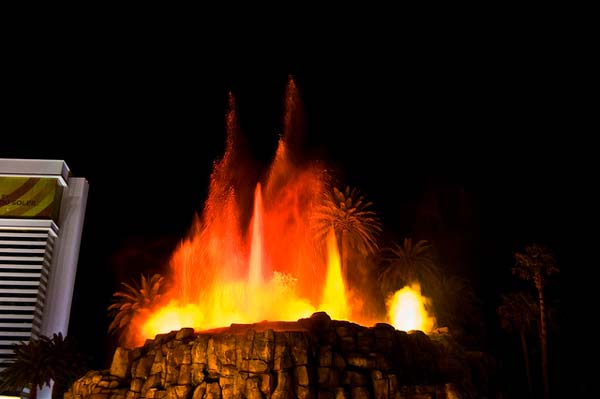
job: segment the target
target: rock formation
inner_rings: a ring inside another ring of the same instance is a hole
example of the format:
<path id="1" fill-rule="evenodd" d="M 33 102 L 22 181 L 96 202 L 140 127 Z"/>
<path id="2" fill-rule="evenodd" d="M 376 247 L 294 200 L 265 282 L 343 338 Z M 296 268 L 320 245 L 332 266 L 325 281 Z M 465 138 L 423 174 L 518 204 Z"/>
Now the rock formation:
<path id="1" fill-rule="evenodd" d="M 446 334 L 435 334 L 428 336 L 419 331 L 406 332 L 395 330 L 391 325 L 379 324 L 368 328 L 349 322 L 332 320 L 324 313 L 315 313 L 312 317 L 294 322 L 264 322 L 247 325 L 238 325 L 196 333 L 191 327 L 158 336 L 136 349 L 116 348 L 110 370 L 89 372 L 77 381 L 65 395 L 65 399 L 229 399 L 234 398 L 259 399 L 381 399 L 470 397 L 473 389 L 464 351 Z"/>

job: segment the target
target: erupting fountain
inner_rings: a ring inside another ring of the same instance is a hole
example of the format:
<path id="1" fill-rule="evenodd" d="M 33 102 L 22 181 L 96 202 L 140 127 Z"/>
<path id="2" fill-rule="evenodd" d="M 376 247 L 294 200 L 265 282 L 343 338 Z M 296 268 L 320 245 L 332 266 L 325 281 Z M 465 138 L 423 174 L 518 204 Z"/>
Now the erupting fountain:
<path id="1" fill-rule="evenodd" d="M 315 239 L 315 223 L 321 223 L 317 210 L 329 188 L 329 176 L 318 163 L 303 161 L 299 158 L 302 108 L 294 82 L 290 80 L 287 90 L 284 131 L 266 177 L 260 182 L 248 182 L 243 175 L 243 149 L 239 147 L 235 105 L 231 96 L 227 118 L 227 145 L 222 159 L 215 163 L 203 212 L 170 258 L 169 287 L 162 302 L 138 314 L 129 328 L 126 345 L 135 349 L 117 348 L 110 371 L 90 373 L 76 382 L 66 399 L 103 398 L 163 398 L 176 399 L 261 398 L 292 399 L 441 398 L 450 396 L 449 384 L 465 377 L 454 362 L 462 356 L 448 337 L 433 339 L 419 331 L 410 334 L 394 329 L 431 331 L 435 324 L 417 287 L 407 288 L 389 299 L 389 317 L 365 311 L 372 308 L 357 305 L 372 300 L 349 287 L 342 274 L 338 237 L 332 224 L 324 240 Z M 252 215 L 244 215 L 244 209 L 251 209 Z M 254 191 L 253 199 L 243 194 Z"/>
<path id="2" fill-rule="evenodd" d="M 302 106 L 294 82 L 290 80 L 286 95 L 286 111 L 284 121 L 284 133 L 279 142 L 274 159 L 263 183 L 255 182 L 254 198 L 244 198 L 242 192 L 249 192 L 247 179 L 242 178 L 243 149 L 238 146 L 239 135 L 234 101 L 231 95 L 227 119 L 227 145 L 223 158 L 214 165 L 208 197 L 201 217 L 197 219 L 187 238 L 177 248 L 170 261 L 170 289 L 163 295 L 164 301 L 146 312 L 141 312 L 129 328 L 128 345 L 139 345 L 158 334 L 186 327 L 192 327 L 199 331 L 228 325 L 232 323 L 250 323 L 262 320 L 290 321 L 309 316 L 316 311 L 324 311 L 335 318 L 370 325 L 379 320 L 394 323 L 398 315 L 392 319 L 366 311 L 350 301 L 350 297 L 363 304 L 372 299 L 363 297 L 359 291 L 349 297 L 347 284 L 340 271 L 341 262 L 335 233 L 333 229 L 322 242 L 315 238 L 315 223 L 327 223 L 318 219 L 318 208 L 329 187 L 329 177 L 323 168 L 312 162 L 300 161 Z M 242 210 L 248 201 L 253 201 L 251 218 L 244 218 Z M 413 324 L 410 328 L 429 331 L 434 325 Z M 243 226 L 241 221 L 250 219 L 248 226 Z M 422 306 L 417 311 L 426 311 Z"/>

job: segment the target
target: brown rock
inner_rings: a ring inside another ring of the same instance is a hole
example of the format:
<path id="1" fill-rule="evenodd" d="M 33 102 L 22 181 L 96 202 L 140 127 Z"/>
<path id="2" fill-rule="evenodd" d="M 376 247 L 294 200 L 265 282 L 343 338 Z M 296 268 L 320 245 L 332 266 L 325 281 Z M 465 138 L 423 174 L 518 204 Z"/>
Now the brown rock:
<path id="1" fill-rule="evenodd" d="M 319 350 L 319 366 L 322 367 L 331 367 L 333 363 L 333 355 L 331 346 L 322 346 Z"/>
<path id="2" fill-rule="evenodd" d="M 199 364 L 195 363 L 191 365 L 191 380 L 192 384 L 197 385 L 203 382 L 205 378 L 205 374 L 206 366 L 205 364 Z"/>
<path id="3" fill-rule="evenodd" d="M 235 397 L 234 392 L 234 384 L 235 378 L 232 376 L 228 377 L 220 377 L 219 380 L 219 385 L 221 389 L 222 393 L 223 398 L 233 398 Z"/>
<path id="4" fill-rule="evenodd" d="M 309 387 L 302 386 L 298 386 L 297 389 L 296 396 L 297 394 L 297 399 L 313 399 L 313 395 L 312 392 Z"/>
<path id="5" fill-rule="evenodd" d="M 206 392 L 206 386 L 207 384 L 203 382 L 195 387 L 193 394 L 192 399 L 202 399 L 204 396 Z"/>
<path id="6" fill-rule="evenodd" d="M 349 370 L 344 372 L 343 377 L 343 385 L 345 385 L 353 387 L 366 386 L 369 380 L 367 376 L 363 374 L 356 371 Z"/>
<path id="7" fill-rule="evenodd" d="M 245 381 L 246 385 L 245 389 L 246 395 L 246 399 L 264 399 L 264 396 L 260 388 L 260 383 L 258 379 L 254 378 L 249 378 Z"/>
<path id="8" fill-rule="evenodd" d="M 132 363 L 132 378 L 147 378 L 150 374 L 151 368 L 154 361 L 155 354 L 153 352 L 139 358 Z"/>
<path id="9" fill-rule="evenodd" d="M 277 385 L 273 393 L 273 398 L 277 397 L 282 398 L 287 398 L 293 396 L 292 389 L 292 377 L 291 373 L 287 372 L 279 372 L 277 375 Z"/>
<path id="10" fill-rule="evenodd" d="M 318 370 L 318 379 L 320 388 L 325 388 L 329 390 L 336 388 L 339 384 L 340 379 L 338 370 L 333 368 L 329 368 L 319 367 Z"/>
<path id="11" fill-rule="evenodd" d="M 151 375 L 144 383 L 140 391 L 142 397 L 143 396 L 148 397 L 148 391 L 155 388 L 161 387 L 161 383 L 162 377 L 161 373 L 156 373 L 158 374 Z"/>
<path id="12" fill-rule="evenodd" d="M 335 393 L 327 390 L 319 390 L 318 393 L 318 399 L 335 399 Z"/>
<path id="13" fill-rule="evenodd" d="M 217 364 L 231 366 L 236 366 L 236 348 L 237 344 L 235 335 L 227 334 L 223 335 L 217 335 L 213 337 L 215 354 L 217 358 Z M 209 343 L 209 370 L 211 370 L 210 363 L 210 340 Z"/>
<path id="14" fill-rule="evenodd" d="M 244 371 L 249 371 L 247 372 L 258 374 L 266 372 L 269 368 L 267 363 L 265 361 L 261 360 L 256 360 L 252 359 L 248 361 L 248 366 L 247 370 L 241 370 Z"/>
<path id="15" fill-rule="evenodd" d="M 336 334 L 341 338 L 345 338 L 350 337 L 351 339 L 354 335 L 354 332 L 350 325 L 345 323 L 341 325 L 340 325 L 335 328 Z"/>
<path id="16" fill-rule="evenodd" d="M 338 353 L 337 352 L 333 354 L 333 366 L 341 370 L 345 368 L 346 366 L 346 362 L 343 357 Z"/>
<path id="17" fill-rule="evenodd" d="M 177 366 L 178 365 L 173 364 L 172 359 L 170 360 L 172 361 L 167 363 L 167 367 L 166 377 L 164 382 L 163 385 L 172 384 L 176 384 L 178 379 L 179 374 L 179 370 Z"/>
<path id="18" fill-rule="evenodd" d="M 195 333 L 193 328 L 183 328 L 177 332 L 175 338 L 177 340 L 184 341 L 194 337 L 194 333 Z"/>
<path id="19" fill-rule="evenodd" d="M 262 393 L 266 396 L 269 396 L 275 389 L 275 383 L 276 379 L 274 375 L 268 374 L 264 374 L 261 376 L 260 385 L 260 389 Z"/>
<path id="20" fill-rule="evenodd" d="M 366 330 L 357 332 L 357 338 L 356 343 L 357 347 L 357 351 L 361 353 L 369 353 L 373 351 L 375 346 L 375 339 L 373 334 L 368 330 Z"/>
<path id="21" fill-rule="evenodd" d="M 445 382 L 469 379 L 468 363 L 461 347 L 451 347 L 444 336 L 434 339 L 419 332 L 404 333 L 384 324 L 369 328 L 346 322 L 322 319 L 305 319 L 301 322 L 273 324 L 267 322 L 233 327 L 195 335 L 191 330 L 163 334 L 146 346 L 129 351 L 121 349 L 114 355 L 110 370 L 88 373 L 73 384 L 65 399 L 319 399 L 397 399 L 443 397 Z M 116 364 L 130 363 L 128 371 L 115 373 Z M 271 328 L 280 328 L 289 325 L 291 330 L 274 332 Z M 422 383 L 422 388 L 411 385 L 417 382 Z M 434 381 L 439 382 L 439 386 L 430 385 Z"/>
<path id="22" fill-rule="evenodd" d="M 192 362 L 191 351 L 191 347 L 184 343 L 180 343 L 171 351 L 172 359 L 173 363 L 178 366 L 182 364 L 191 364 Z"/>
<path id="23" fill-rule="evenodd" d="M 199 334 L 193 342 L 191 350 L 191 358 L 192 364 L 208 364 L 207 355 L 207 348 L 208 342 L 210 337 L 205 334 Z"/>
<path id="24" fill-rule="evenodd" d="M 236 373 L 233 377 L 234 380 L 233 385 L 233 394 L 235 398 L 241 398 L 245 396 L 246 394 L 246 380 L 248 379 L 249 375 L 245 373 L 236 372 Z"/>
<path id="25" fill-rule="evenodd" d="M 276 371 L 286 370 L 290 369 L 293 365 L 291 352 L 284 334 L 278 333 L 275 337 L 274 355 L 273 370 Z"/>
<path id="26" fill-rule="evenodd" d="M 130 391 L 127 392 L 125 396 L 126 399 L 138 399 L 140 398 L 140 394 L 139 392 L 135 392 L 130 390 Z"/>
<path id="27" fill-rule="evenodd" d="M 130 390 L 137 393 L 141 392 L 142 387 L 145 381 L 145 379 L 141 378 L 135 378 L 131 380 Z"/>
<path id="28" fill-rule="evenodd" d="M 167 399 L 188 399 L 192 395 L 193 391 L 191 386 L 187 385 L 177 385 L 175 386 L 171 386 L 167 387 L 166 391 L 166 395 Z"/>
<path id="29" fill-rule="evenodd" d="M 341 388 L 336 388 L 335 393 L 335 399 L 349 399 L 349 396 L 345 389 L 340 387 Z"/>
<path id="30" fill-rule="evenodd" d="M 364 355 L 354 353 L 347 355 L 347 363 L 352 366 L 359 368 L 369 369 L 373 369 L 375 366 L 375 359 L 368 355 Z"/>
<path id="31" fill-rule="evenodd" d="M 300 366 L 296 368 L 296 377 L 298 385 L 303 386 L 309 386 L 310 381 L 308 371 L 306 366 Z"/>
<path id="32" fill-rule="evenodd" d="M 218 383 L 214 382 L 215 383 L 208 383 L 206 387 L 206 392 L 204 396 L 203 395 L 203 399 L 220 399 L 221 397 L 221 388 Z"/>
<path id="33" fill-rule="evenodd" d="M 308 364 L 308 358 L 314 350 L 309 344 L 309 340 L 307 334 L 303 332 L 297 332 L 289 332 L 288 335 L 289 341 L 288 341 L 292 356 L 293 363 L 297 366 L 306 365 Z"/>
<path id="34" fill-rule="evenodd" d="M 163 355 L 161 350 L 158 350 L 155 355 L 153 363 L 151 367 L 150 374 L 151 375 L 153 375 L 159 373 L 166 373 L 166 368 L 165 359 Z"/>
<path id="35" fill-rule="evenodd" d="M 373 382 L 374 399 L 388 399 L 389 391 L 389 385 L 388 380 L 384 377 L 380 371 L 376 370 L 371 372 L 372 384 Z"/>
<path id="36" fill-rule="evenodd" d="M 370 399 L 370 397 L 368 389 L 364 387 L 355 387 L 351 389 L 351 399 Z"/>
<path id="37" fill-rule="evenodd" d="M 214 373 L 219 371 L 220 367 L 217 357 L 215 346 L 215 341 L 212 336 L 208 341 L 206 352 L 206 356 L 208 361 L 207 367 L 209 372 L 213 372 Z M 208 390 L 207 393 L 208 395 Z"/>
<path id="38" fill-rule="evenodd" d="M 220 371 L 220 377 L 234 377 L 234 376 L 239 374 L 239 370 L 236 367 L 232 366 L 223 366 Z"/>
<path id="39" fill-rule="evenodd" d="M 130 351 L 127 349 L 122 347 L 118 347 L 115 352 L 113 358 L 110 369 L 110 374 L 124 379 L 129 376 L 129 371 L 131 366 Z"/>
<path id="40" fill-rule="evenodd" d="M 329 329 L 327 330 L 321 331 L 320 330 L 318 339 L 320 344 L 323 345 L 328 345 L 332 346 L 337 345 L 338 341 L 338 336 L 335 331 L 334 329 Z"/>
<path id="41" fill-rule="evenodd" d="M 391 374 L 387 376 L 387 377 L 389 384 L 389 389 L 390 397 L 396 392 L 398 392 L 398 387 L 399 387 L 398 383 L 398 379 L 396 375 L 392 374 Z"/>
<path id="42" fill-rule="evenodd" d="M 192 379 L 191 376 L 191 371 L 192 367 L 191 364 L 181 364 L 179 368 L 179 372 L 177 380 L 177 385 L 185 385 L 190 384 Z"/>
<path id="43" fill-rule="evenodd" d="M 258 359 L 263 361 L 266 363 L 270 363 L 273 361 L 275 341 L 275 336 L 273 330 L 270 329 L 262 332 L 257 332 L 253 335 L 252 340 L 251 348 L 252 348 L 249 359 Z"/>

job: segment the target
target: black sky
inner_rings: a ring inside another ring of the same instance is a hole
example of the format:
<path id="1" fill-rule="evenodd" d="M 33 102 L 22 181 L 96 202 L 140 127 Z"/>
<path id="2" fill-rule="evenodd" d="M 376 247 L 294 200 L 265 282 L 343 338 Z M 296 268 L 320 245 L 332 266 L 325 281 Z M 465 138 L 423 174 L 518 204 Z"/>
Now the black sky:
<path id="1" fill-rule="evenodd" d="M 309 43 L 290 41 L 272 46 L 242 37 L 230 42 L 178 36 L 104 30 L 31 37 L 23 43 L 11 43 L 6 53 L 2 82 L 3 122 L 0 157 L 65 159 L 74 175 L 88 178 L 90 190 L 69 332 L 93 345 L 94 366 L 101 368 L 114 341 L 106 338 L 106 308 L 118 283 L 159 267 L 190 225 L 194 213 L 202 209 L 212 162 L 223 153 L 225 133 L 224 119 L 228 90 L 236 96 L 241 126 L 257 165 L 265 165 L 272 156 L 282 126 L 284 89 L 289 74 L 294 76 L 307 112 L 307 149 L 312 157 L 329 161 L 343 183 L 359 187 L 374 204 L 384 223 L 385 239 L 399 241 L 406 236 L 436 240 L 450 270 L 470 279 L 492 315 L 500 293 L 511 289 L 512 253 L 531 241 L 550 245 L 563 265 L 571 262 L 568 204 L 577 184 L 568 136 L 569 115 L 565 106 L 565 81 L 560 39 L 530 29 L 518 30 L 497 25 L 494 29 L 474 28 L 438 32 L 414 31 L 407 35 L 334 34 Z"/>

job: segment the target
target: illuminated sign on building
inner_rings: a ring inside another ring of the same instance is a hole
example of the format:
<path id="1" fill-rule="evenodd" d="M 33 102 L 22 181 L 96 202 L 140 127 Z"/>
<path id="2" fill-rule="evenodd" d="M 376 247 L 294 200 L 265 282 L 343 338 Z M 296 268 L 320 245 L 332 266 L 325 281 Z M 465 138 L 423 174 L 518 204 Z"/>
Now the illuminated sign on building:
<path id="1" fill-rule="evenodd" d="M 62 188 L 56 178 L 21 177 L 19 176 L 0 176 L 0 217 L 17 217 L 57 219 L 61 201 Z"/>

